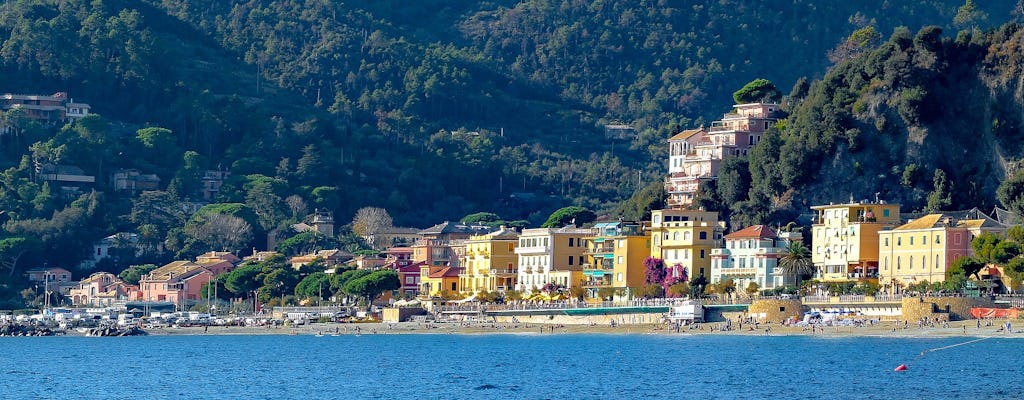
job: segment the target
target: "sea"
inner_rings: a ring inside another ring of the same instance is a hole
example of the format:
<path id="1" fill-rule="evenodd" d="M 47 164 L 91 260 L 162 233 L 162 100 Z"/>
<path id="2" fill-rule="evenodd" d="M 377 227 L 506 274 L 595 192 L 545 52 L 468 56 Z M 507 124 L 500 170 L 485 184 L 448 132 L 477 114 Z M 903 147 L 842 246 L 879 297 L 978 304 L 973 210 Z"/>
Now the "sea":
<path id="1" fill-rule="evenodd" d="M 7 399 L 1015 399 L 1024 398 L 1024 340 L 995 338 L 967 343 L 975 338 L 915 338 L 778 336 L 599 334 L 554 334 L 413 334 L 317 336 L 307 335 L 91 337 L 28 337 L 0 338 L 0 398 Z M 900 363 L 909 366 L 905 372 L 893 371 Z"/>

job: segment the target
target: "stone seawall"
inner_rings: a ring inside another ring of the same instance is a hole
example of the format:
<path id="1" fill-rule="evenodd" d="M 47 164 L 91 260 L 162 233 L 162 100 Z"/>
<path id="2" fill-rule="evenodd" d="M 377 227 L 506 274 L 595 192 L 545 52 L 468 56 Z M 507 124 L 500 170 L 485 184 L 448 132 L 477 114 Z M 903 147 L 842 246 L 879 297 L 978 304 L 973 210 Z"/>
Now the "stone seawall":
<path id="1" fill-rule="evenodd" d="M 798 319 L 802 318 L 806 308 L 799 299 L 769 299 L 765 300 L 755 300 L 750 304 L 747 315 L 761 322 L 779 322 L 791 317 L 794 317 Z"/>
<path id="2" fill-rule="evenodd" d="M 569 315 L 528 315 L 506 316 L 495 316 L 495 322 L 500 323 L 552 324 L 571 325 L 602 325 L 606 326 L 611 325 L 612 321 L 619 325 L 659 324 L 664 322 L 665 313 L 634 313 L 632 314 L 588 315 L 571 316 Z"/>
<path id="3" fill-rule="evenodd" d="M 954 320 L 962 320 L 971 319 L 970 308 L 980 307 L 991 308 L 996 306 L 989 298 L 949 297 L 909 297 L 902 300 L 902 319 L 906 321 L 914 321 L 924 318 L 936 318 Z"/>

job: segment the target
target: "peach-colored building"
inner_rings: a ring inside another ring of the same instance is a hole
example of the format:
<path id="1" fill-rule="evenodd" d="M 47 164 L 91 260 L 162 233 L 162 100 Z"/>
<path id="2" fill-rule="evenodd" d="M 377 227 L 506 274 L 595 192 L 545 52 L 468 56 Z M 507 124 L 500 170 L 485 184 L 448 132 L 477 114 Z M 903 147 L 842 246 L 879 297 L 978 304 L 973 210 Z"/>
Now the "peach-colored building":
<path id="1" fill-rule="evenodd" d="M 242 260 L 240 258 L 229 252 L 222 252 L 212 251 L 201 255 L 196 258 L 196 263 L 210 271 L 215 276 L 229 272 L 235 268 Z"/>
<path id="2" fill-rule="evenodd" d="M 703 127 L 693 130 L 684 131 L 669 139 L 670 154 L 669 161 L 669 173 L 665 181 L 666 190 L 669 195 L 667 203 L 670 208 L 684 208 L 692 205 L 694 197 L 703 181 L 717 179 L 719 167 L 723 160 L 730 157 L 746 157 L 750 149 L 759 142 L 764 134 L 777 119 L 780 105 L 771 103 L 750 103 L 733 105 L 734 110 L 724 115 L 721 120 L 713 122 L 709 129 Z"/>
<path id="3" fill-rule="evenodd" d="M 97 272 L 80 281 L 78 287 L 71 289 L 69 295 L 73 304 L 77 305 L 100 306 L 110 306 L 116 303 L 130 300 L 130 296 L 132 292 L 132 287 L 113 274 L 108 272 Z"/>
<path id="4" fill-rule="evenodd" d="M 213 278 L 213 273 L 199 265 L 190 261 L 176 261 L 156 269 L 145 275 L 140 280 L 141 300 L 148 301 L 172 302 L 178 306 L 187 306 L 202 299 L 201 294 L 201 287 Z"/>

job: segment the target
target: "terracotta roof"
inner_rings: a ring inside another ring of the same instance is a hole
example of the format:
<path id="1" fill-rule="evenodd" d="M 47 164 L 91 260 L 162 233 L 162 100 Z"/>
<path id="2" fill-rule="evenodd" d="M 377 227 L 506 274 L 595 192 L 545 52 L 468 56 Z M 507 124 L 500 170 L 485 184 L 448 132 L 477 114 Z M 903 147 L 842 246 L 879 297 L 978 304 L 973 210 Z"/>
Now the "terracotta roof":
<path id="1" fill-rule="evenodd" d="M 945 217 L 941 214 L 929 214 L 909 222 L 894 229 L 895 230 L 911 230 L 928 229 L 941 226 L 941 220 Z"/>
<path id="2" fill-rule="evenodd" d="M 437 269 L 431 268 L 431 269 L 428 275 L 431 278 L 458 277 L 461 271 L 461 268 L 455 267 L 438 267 Z"/>
<path id="3" fill-rule="evenodd" d="M 769 227 L 762 225 L 754 225 L 735 232 L 734 232 L 725 236 L 726 239 L 747 239 L 754 238 L 761 239 L 774 238 L 778 236 L 775 231 Z"/>
<path id="4" fill-rule="evenodd" d="M 703 126 L 696 129 L 684 130 L 680 132 L 668 139 L 670 141 L 686 140 L 693 136 L 703 132 L 706 132 Z"/>
<path id="5" fill-rule="evenodd" d="M 151 281 L 169 280 L 173 278 L 179 278 L 205 271 L 210 272 L 199 265 L 189 261 L 174 261 L 150 272 L 147 276 L 146 280 Z"/>
<path id="6" fill-rule="evenodd" d="M 206 263 L 210 262 L 214 262 L 227 261 L 232 263 L 236 263 L 242 261 L 237 256 L 230 252 L 223 252 L 211 251 L 198 256 L 196 257 L 197 262 Z"/>

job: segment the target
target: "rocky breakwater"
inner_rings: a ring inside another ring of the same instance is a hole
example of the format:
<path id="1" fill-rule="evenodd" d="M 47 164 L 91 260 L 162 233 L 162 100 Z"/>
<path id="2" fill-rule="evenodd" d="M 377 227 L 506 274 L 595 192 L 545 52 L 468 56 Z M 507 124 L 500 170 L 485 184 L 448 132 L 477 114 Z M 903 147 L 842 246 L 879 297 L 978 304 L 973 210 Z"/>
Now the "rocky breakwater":
<path id="1" fill-rule="evenodd" d="M 107 326 L 109 327 L 86 328 L 85 331 L 86 336 L 116 337 L 123 336 L 138 336 L 147 335 L 148 333 L 140 328 L 132 326 L 132 327 L 121 328 L 113 326 Z"/>
<path id="2" fill-rule="evenodd" d="M 52 329 L 50 327 L 27 324 L 11 323 L 0 325 L 0 336 L 6 337 L 9 336 L 49 336 L 60 335 L 66 333 L 62 330 Z"/>

